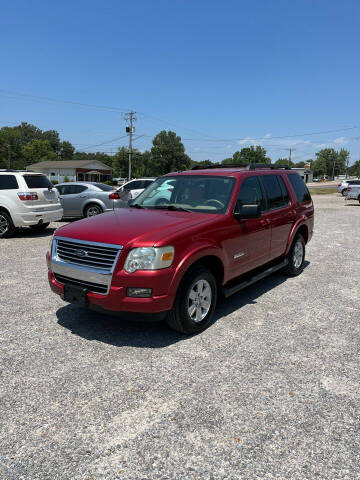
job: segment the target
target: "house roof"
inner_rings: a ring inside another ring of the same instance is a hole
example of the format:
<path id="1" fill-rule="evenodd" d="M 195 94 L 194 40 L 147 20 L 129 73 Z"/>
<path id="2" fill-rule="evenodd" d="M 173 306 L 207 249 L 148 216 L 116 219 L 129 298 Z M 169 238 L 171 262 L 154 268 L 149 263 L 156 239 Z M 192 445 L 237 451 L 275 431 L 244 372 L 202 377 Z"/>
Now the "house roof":
<path id="1" fill-rule="evenodd" d="M 30 169 L 37 168 L 35 169 L 42 168 L 48 169 L 55 168 L 86 168 L 87 165 L 92 165 L 96 162 L 98 164 L 102 165 L 104 170 L 111 170 L 113 169 L 109 166 L 96 159 L 89 159 L 88 160 L 84 160 L 52 161 L 45 161 L 32 164 L 27 166 L 27 169 L 32 170 Z"/>

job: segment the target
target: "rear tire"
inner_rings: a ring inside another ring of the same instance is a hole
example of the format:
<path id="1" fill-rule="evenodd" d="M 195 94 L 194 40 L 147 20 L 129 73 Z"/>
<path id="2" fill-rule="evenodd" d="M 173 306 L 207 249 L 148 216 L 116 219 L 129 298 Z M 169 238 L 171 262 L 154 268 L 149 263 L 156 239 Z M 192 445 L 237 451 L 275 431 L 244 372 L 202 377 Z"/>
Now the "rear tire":
<path id="1" fill-rule="evenodd" d="M 4 238 L 9 237 L 14 233 L 16 229 L 9 214 L 6 212 L 2 210 L 0 210 L 0 238 Z"/>
<path id="2" fill-rule="evenodd" d="M 341 193 L 343 197 L 344 195 L 344 198 L 347 194 L 347 189 L 345 189 L 347 188 L 343 189 Z"/>
<path id="3" fill-rule="evenodd" d="M 286 257 L 289 263 L 284 269 L 284 273 L 289 276 L 297 276 L 303 271 L 305 258 L 305 242 L 303 237 L 301 234 L 297 234 L 294 239 L 292 245 L 288 254 Z"/>
<path id="4" fill-rule="evenodd" d="M 35 225 L 31 225 L 30 227 L 33 231 L 38 232 L 44 231 L 48 226 L 49 226 L 50 222 L 48 222 L 44 223 Z"/>
<path id="5" fill-rule="evenodd" d="M 90 217 L 98 215 L 102 213 L 103 213 L 103 211 L 101 207 L 99 205 L 95 204 L 90 204 L 86 206 L 84 210 L 84 216 L 86 217 Z"/>
<path id="6" fill-rule="evenodd" d="M 171 328 L 181 333 L 189 335 L 203 331 L 209 324 L 213 316 L 216 305 L 218 292 L 217 284 L 214 275 L 206 268 L 202 266 L 197 266 L 189 271 L 184 277 L 179 286 L 173 309 L 168 312 L 166 321 Z"/>

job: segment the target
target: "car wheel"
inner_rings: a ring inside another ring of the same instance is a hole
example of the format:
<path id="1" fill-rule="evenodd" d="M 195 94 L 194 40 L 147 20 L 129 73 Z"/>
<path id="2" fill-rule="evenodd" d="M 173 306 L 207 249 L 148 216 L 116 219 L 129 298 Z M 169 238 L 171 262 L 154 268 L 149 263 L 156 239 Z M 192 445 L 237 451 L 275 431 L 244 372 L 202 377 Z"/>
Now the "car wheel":
<path id="1" fill-rule="evenodd" d="M 347 189 L 345 189 L 347 188 L 343 189 L 341 193 L 343 195 L 341 196 L 346 196 L 347 194 Z"/>
<path id="2" fill-rule="evenodd" d="M 198 266 L 187 273 L 180 284 L 173 309 L 167 314 L 167 322 L 170 327 L 178 332 L 190 335 L 204 330 L 209 325 L 215 309 L 217 300 L 217 284 L 213 274 L 209 270 L 202 266 Z"/>
<path id="3" fill-rule="evenodd" d="M 104 213 L 103 212 L 102 208 L 98 205 L 94 204 L 91 204 L 87 206 L 84 211 L 84 216 L 86 217 L 90 217 L 98 215 L 102 213 Z"/>
<path id="4" fill-rule="evenodd" d="M 289 252 L 287 256 L 288 264 L 284 269 L 284 273 L 289 276 L 297 276 L 303 271 L 305 258 L 305 242 L 303 237 L 301 234 L 297 234 L 295 237 Z"/>
<path id="5" fill-rule="evenodd" d="M 48 222 L 44 223 L 35 225 L 31 225 L 30 228 L 34 231 L 42 231 L 46 229 L 49 226 L 50 222 Z"/>
<path id="6" fill-rule="evenodd" d="M 0 211 L 0 238 L 3 238 L 11 236 L 14 233 L 15 229 L 14 225 L 10 216 L 7 212 L 3 211 Z"/>

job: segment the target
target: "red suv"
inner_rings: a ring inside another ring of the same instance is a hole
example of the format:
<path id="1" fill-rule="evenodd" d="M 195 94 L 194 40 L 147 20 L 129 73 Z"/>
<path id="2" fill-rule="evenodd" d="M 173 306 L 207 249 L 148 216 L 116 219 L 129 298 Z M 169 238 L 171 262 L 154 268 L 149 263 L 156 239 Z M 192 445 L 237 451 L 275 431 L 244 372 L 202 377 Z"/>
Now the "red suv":
<path id="1" fill-rule="evenodd" d="M 313 203 L 307 187 L 299 175 L 287 167 L 254 164 L 247 167 L 226 164 L 220 168 L 195 168 L 190 171 L 171 173 L 159 178 L 125 208 L 63 226 L 55 232 L 47 257 L 50 287 L 66 301 L 102 311 L 139 313 L 142 320 L 149 314 L 165 317 L 171 327 L 188 335 L 202 330 L 210 323 L 220 292 L 226 297 L 280 269 L 292 277 L 303 271 L 306 244 L 311 238 L 313 232 L 314 212 Z"/>

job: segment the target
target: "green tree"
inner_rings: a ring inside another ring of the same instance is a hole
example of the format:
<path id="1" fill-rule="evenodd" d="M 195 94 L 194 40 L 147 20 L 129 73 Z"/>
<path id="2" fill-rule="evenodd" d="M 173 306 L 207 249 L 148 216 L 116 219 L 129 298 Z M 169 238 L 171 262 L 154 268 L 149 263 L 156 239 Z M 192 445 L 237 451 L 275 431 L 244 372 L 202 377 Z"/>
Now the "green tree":
<path id="1" fill-rule="evenodd" d="M 75 150 L 75 149 L 71 143 L 67 141 L 64 141 L 60 143 L 59 148 L 59 155 L 62 161 L 63 160 L 71 160 L 73 157 Z"/>
<path id="2" fill-rule="evenodd" d="M 349 175 L 354 176 L 360 177 L 360 160 L 358 160 L 351 166 L 350 166 L 348 171 Z"/>
<path id="3" fill-rule="evenodd" d="M 185 147 L 181 141 L 181 137 L 177 136 L 175 132 L 162 130 L 158 135 L 156 135 L 153 140 L 153 145 L 151 149 L 151 154 L 152 158 L 154 175 L 161 175 L 172 171 L 187 170 L 191 165 L 191 159 L 185 152 Z"/>
<path id="4" fill-rule="evenodd" d="M 294 162 L 290 161 L 290 163 L 288 158 L 279 158 L 275 163 L 275 165 L 290 165 L 290 167 L 294 167 L 295 166 Z"/>
<path id="5" fill-rule="evenodd" d="M 231 159 L 227 159 L 223 160 L 222 164 L 231 163 L 242 165 L 246 165 L 254 163 L 271 163 L 270 158 L 266 156 L 266 151 L 263 147 L 259 146 L 255 146 L 245 147 L 240 150 L 241 151 L 236 151 Z"/>
<path id="6" fill-rule="evenodd" d="M 61 144 L 59 135 L 57 131 L 53 130 L 47 130 L 49 131 L 42 132 L 42 133 L 39 139 L 44 140 L 48 140 L 50 144 L 52 149 L 56 154 L 60 154 L 62 145 Z M 70 142 L 64 142 L 62 143 L 67 143 L 71 146 Z M 35 136 L 34 139 L 36 138 Z"/>
<path id="7" fill-rule="evenodd" d="M 314 176 L 325 175 L 332 177 L 333 175 L 344 174 L 346 171 L 346 167 L 349 155 L 349 151 L 342 149 L 338 152 L 332 148 L 325 148 L 316 153 L 316 159 L 313 163 L 312 168 L 313 168 Z"/>
<path id="8" fill-rule="evenodd" d="M 26 162 L 26 165 L 43 161 L 50 160 L 55 160 L 56 155 L 51 146 L 49 140 L 34 140 L 34 141 L 23 146 L 22 150 L 22 154 Z"/>
<path id="9" fill-rule="evenodd" d="M 123 147 L 119 148 L 117 153 L 113 156 L 112 160 L 113 176 L 117 178 L 126 178 L 127 176 L 128 162 L 128 150 L 126 147 Z"/>

